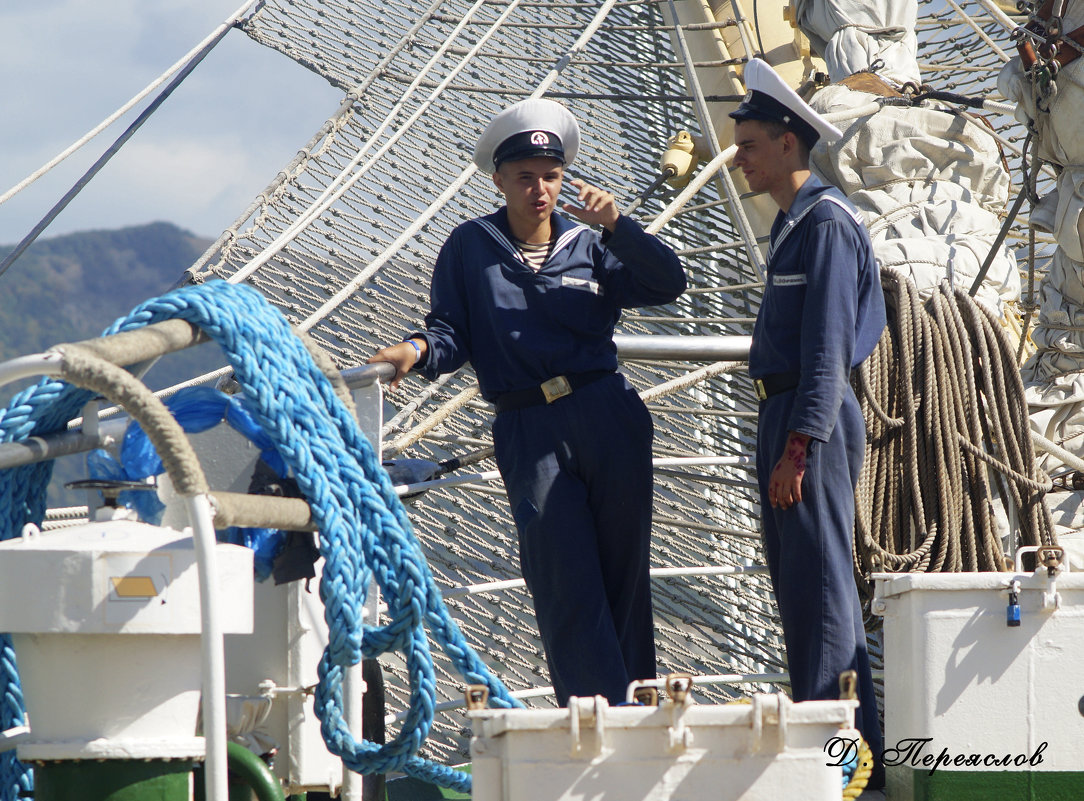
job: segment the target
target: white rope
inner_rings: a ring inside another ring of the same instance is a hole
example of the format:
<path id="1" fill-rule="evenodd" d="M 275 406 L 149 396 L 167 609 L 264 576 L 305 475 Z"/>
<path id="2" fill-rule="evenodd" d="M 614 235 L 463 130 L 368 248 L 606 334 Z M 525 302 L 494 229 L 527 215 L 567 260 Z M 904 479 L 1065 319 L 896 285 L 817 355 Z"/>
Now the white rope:
<path id="1" fill-rule="evenodd" d="M 1033 444 L 1041 450 L 1063 462 L 1064 465 L 1084 474 L 1084 460 L 1052 441 L 1040 435 L 1034 431 L 1031 431 L 1031 437 Z"/>
<path id="2" fill-rule="evenodd" d="M 701 169 L 685 188 L 675 197 L 661 214 L 656 217 L 646 229 L 647 233 L 652 234 L 656 233 L 684 208 L 688 203 L 714 176 L 716 172 L 726 168 L 726 163 L 732 159 L 737 151 L 736 145 L 730 145 Z"/>
<path id="3" fill-rule="evenodd" d="M 408 87 L 382 123 L 351 161 L 308 208 L 268 246 L 246 265 L 228 279 L 232 283 L 238 283 L 254 272 L 292 241 L 360 180 L 399 139 L 403 137 L 451 82 L 470 62 L 484 44 L 496 33 L 504 19 L 515 10 L 520 0 L 512 1 L 498 19 L 416 110 L 359 170 L 347 177 L 360 163 L 371 147 L 388 128 L 407 101 L 442 58 L 453 42 L 478 9 L 486 4 L 488 0 L 477 0 L 439 49 L 434 54 Z"/>
<path id="4" fill-rule="evenodd" d="M 79 527 L 83 526 L 89 523 L 89 515 L 82 518 L 76 518 L 61 520 L 46 520 L 42 522 L 41 531 L 46 533 Z"/>
<path id="5" fill-rule="evenodd" d="M 1016 103 L 1010 103 L 984 99 L 983 102 L 983 109 L 998 112 L 1008 115 L 1014 115 L 1017 107 Z"/>
<path id="6" fill-rule="evenodd" d="M 0 205 L 43 176 L 106 129 L 160 86 L 182 68 L 217 36 L 237 22 L 259 0 L 249 0 L 222 23 L 209 35 L 166 71 L 111 115 L 62 152 L 0 196 Z"/>
<path id="7" fill-rule="evenodd" d="M 409 431 L 401 435 L 385 447 L 384 452 L 386 456 L 394 456 L 416 443 L 427 433 L 445 421 L 452 414 L 479 394 L 479 388 L 477 384 L 472 384 L 461 391 L 454 397 Z"/>
<path id="8" fill-rule="evenodd" d="M 1019 25 L 1009 17 L 997 4 L 994 0 L 973 0 L 986 8 L 993 18 L 1007 30 L 1012 31 Z"/>
<path id="9" fill-rule="evenodd" d="M 645 404 L 658 398 L 721 374 L 729 372 L 744 366 L 745 362 L 716 362 L 699 369 L 649 388 L 639 393 L 641 399 Z"/>
<path id="10" fill-rule="evenodd" d="M 203 386 L 233 374 L 233 367 L 226 366 L 216 370 L 154 392 L 154 396 L 161 400 L 167 399 L 183 389 L 195 386 Z M 119 406 L 112 406 L 102 409 L 98 414 L 98 419 L 103 420 L 120 414 L 125 411 Z M 77 428 L 82 425 L 83 417 L 78 417 L 68 422 L 68 429 Z"/>
<path id="11" fill-rule="evenodd" d="M 381 440 L 386 439 L 406 425 L 412 417 L 424 404 L 453 379 L 460 374 L 460 370 L 455 372 L 442 374 L 435 380 L 431 382 L 410 402 L 403 406 L 393 418 L 385 423 L 381 429 Z"/>
<path id="12" fill-rule="evenodd" d="M 50 508 L 46 511 L 45 520 L 50 521 L 72 520 L 86 518 L 89 513 L 89 507 L 85 506 L 61 507 Z"/>
<path id="13" fill-rule="evenodd" d="M 878 102 L 874 101 L 869 103 L 849 109 L 829 113 L 822 115 L 828 122 L 833 123 L 844 121 L 848 121 L 855 118 L 876 113 L 881 110 L 882 104 Z"/>

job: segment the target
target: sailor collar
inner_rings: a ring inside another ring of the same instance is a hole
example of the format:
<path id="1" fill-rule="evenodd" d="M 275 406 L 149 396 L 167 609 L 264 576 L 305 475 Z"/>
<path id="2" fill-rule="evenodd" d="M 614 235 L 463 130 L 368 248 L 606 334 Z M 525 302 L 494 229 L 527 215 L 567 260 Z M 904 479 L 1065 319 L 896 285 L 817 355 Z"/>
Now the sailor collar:
<path id="1" fill-rule="evenodd" d="M 526 262 L 519 248 L 515 245 L 513 236 L 508 223 L 506 206 L 492 214 L 471 221 L 482 227 L 499 246 L 506 250 L 519 262 L 526 265 Z M 580 233 L 589 230 L 587 226 L 573 223 L 555 212 L 551 214 L 551 225 L 556 235 L 556 240 L 546 263 L 552 260 L 554 256 L 573 242 Z"/>
<path id="2" fill-rule="evenodd" d="M 822 202 L 832 202 L 842 209 L 859 225 L 863 225 L 863 219 L 849 203 L 832 192 L 833 187 L 824 184 L 812 171 L 808 178 L 798 190 L 790 207 L 785 213 L 781 209 L 773 227 L 773 234 L 767 255 L 769 264 L 775 253 L 807 214 L 813 210 L 816 205 Z"/>

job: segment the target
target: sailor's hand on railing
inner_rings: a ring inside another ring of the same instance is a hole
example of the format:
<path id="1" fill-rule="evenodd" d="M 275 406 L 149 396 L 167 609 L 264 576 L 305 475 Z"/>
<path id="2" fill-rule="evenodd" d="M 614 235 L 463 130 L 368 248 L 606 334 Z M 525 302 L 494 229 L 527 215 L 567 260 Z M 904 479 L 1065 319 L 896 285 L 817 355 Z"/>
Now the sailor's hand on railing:
<path id="1" fill-rule="evenodd" d="M 398 387 L 400 381 L 425 354 L 427 349 L 427 344 L 425 340 L 420 338 L 414 338 L 380 350 L 367 360 L 367 363 L 384 362 L 392 364 L 396 369 L 395 377 L 390 382 L 393 389 Z"/>

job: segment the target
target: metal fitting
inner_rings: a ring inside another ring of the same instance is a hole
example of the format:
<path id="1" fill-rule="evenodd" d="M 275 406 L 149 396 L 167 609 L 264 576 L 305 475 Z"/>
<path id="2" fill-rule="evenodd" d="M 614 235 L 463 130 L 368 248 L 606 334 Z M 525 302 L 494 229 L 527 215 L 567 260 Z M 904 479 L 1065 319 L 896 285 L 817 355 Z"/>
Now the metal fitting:
<path id="1" fill-rule="evenodd" d="M 668 696 L 677 704 L 685 704 L 689 698 L 693 681 L 689 674 L 672 673 L 667 675 L 666 680 L 666 688 Z"/>
<path id="2" fill-rule="evenodd" d="M 484 709 L 488 703 L 489 690 L 486 685 L 478 684 L 472 684 L 467 686 L 465 693 L 465 698 L 466 706 L 469 711 L 475 711 Z"/>

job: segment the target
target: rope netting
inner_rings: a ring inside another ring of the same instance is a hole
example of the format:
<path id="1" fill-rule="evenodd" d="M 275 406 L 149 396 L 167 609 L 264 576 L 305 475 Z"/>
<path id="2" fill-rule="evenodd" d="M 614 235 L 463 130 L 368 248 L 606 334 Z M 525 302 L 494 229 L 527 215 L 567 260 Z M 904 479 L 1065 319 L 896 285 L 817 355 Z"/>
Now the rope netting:
<path id="1" fill-rule="evenodd" d="M 428 10 L 322 3 L 307 10 L 299 4 L 268 3 L 244 27 L 251 37 L 285 52 L 348 92 L 346 102 L 300 157 L 192 271 L 193 279 L 233 278 L 298 219 L 343 171 L 362 176 L 315 221 L 245 278 L 347 367 L 417 326 L 427 310 L 430 269 L 443 239 L 465 218 L 491 212 L 502 202 L 487 175 L 471 174 L 458 192 L 445 193 L 469 168 L 474 139 L 494 112 L 534 92 L 604 7 L 594 3 L 513 2 L 505 4 L 443 3 Z M 656 162 L 670 134 L 698 126 L 666 25 L 652 3 L 615 3 L 587 44 L 563 67 L 545 95 L 563 100 L 581 121 L 585 140 L 571 173 L 613 190 L 624 207 L 656 178 Z M 516 537 L 500 482 L 481 482 L 430 491 L 407 507 L 434 574 L 470 644 L 513 692 L 548 684 L 529 597 L 523 587 L 471 593 L 456 588 L 519 578 Z M 783 671 L 780 630 L 766 574 L 658 578 L 654 583 L 660 672 L 771 674 Z M 737 233 L 713 187 L 663 229 L 665 238 L 684 255 L 692 291 L 674 305 L 624 315 L 622 333 L 749 334 L 760 292 Z M 750 467 L 662 467 L 657 474 L 654 567 L 727 566 L 738 570 L 759 562 L 754 475 Z M 752 451 L 756 406 L 745 371 L 724 371 L 709 380 L 648 401 L 657 421 L 656 456 L 738 456 Z M 492 408 L 475 397 L 401 454 L 440 461 L 488 447 Z M 435 385 L 410 376 L 390 401 L 401 411 L 385 424 L 384 441 L 389 444 L 474 385 L 473 374 L 465 371 Z M 461 712 L 440 712 L 426 750 L 437 760 L 457 762 L 467 757 L 468 743 Z M 645 391 L 705 365 L 637 362 L 623 367 L 633 384 Z M 389 709 L 405 709 L 408 673 L 400 660 L 384 658 Z M 437 702 L 461 702 L 463 684 L 450 664 L 437 653 Z M 645 225 L 674 193 L 665 189 L 636 211 Z M 722 685 L 703 689 L 705 698 L 718 701 L 743 691 Z M 329 311 L 323 307 L 368 271 L 373 272 Z M 470 469 L 492 470 L 492 459 Z"/>
<path id="2" fill-rule="evenodd" d="M 475 137 L 495 111 L 540 91 L 567 104 L 580 121 L 585 139 L 571 174 L 613 190 L 625 207 L 656 178 L 657 162 L 668 137 L 682 129 L 701 132 L 663 3 L 530 0 L 434 2 L 431 6 L 268 0 L 241 27 L 252 39 L 280 51 L 345 91 L 342 106 L 190 272 L 193 283 L 216 277 L 251 283 L 345 367 L 362 363 L 371 353 L 417 326 L 427 310 L 430 270 L 441 243 L 459 222 L 496 209 L 502 203 L 488 176 L 475 173 L 469 162 Z M 412 522 L 466 637 L 510 689 L 524 691 L 545 683 L 544 661 L 525 588 L 467 592 L 464 587 L 518 578 L 516 537 L 500 483 L 480 482 L 427 492 L 409 507 Z M 654 582 L 660 672 L 768 674 L 784 671 L 780 630 L 766 574 L 660 578 Z M 685 260 L 691 290 L 672 305 L 623 315 L 620 334 L 750 334 L 762 290 L 718 182 L 710 182 L 660 233 Z M 654 567 L 724 566 L 738 570 L 761 562 L 754 475 L 751 466 L 707 466 L 657 469 L 653 562 Z M 706 379 L 647 401 L 656 421 L 655 456 L 740 456 L 753 452 L 756 406 L 747 375 L 740 370 L 706 370 Z M 994 81 L 1004 58 L 984 37 L 1011 54 L 1007 32 L 982 3 L 922 2 L 918 34 L 924 80 L 938 90 L 999 100 Z M 418 424 L 442 408 L 450 413 L 401 454 L 439 461 L 489 448 L 492 408 L 478 397 L 463 400 L 475 381 L 469 369 L 431 384 L 411 375 L 390 399 L 398 411 L 384 426 L 384 442 L 407 439 Z M 436 759 L 460 762 L 469 751 L 460 713 L 439 714 L 429 748 Z M 630 361 L 622 369 L 642 392 L 670 382 L 705 365 Z M 1015 167 L 1025 131 L 1009 115 L 987 114 Z M 385 659 L 390 708 L 404 709 L 408 684 L 403 663 Z M 452 705 L 463 697 L 456 672 L 438 658 L 437 700 Z M 647 225 L 676 193 L 665 186 L 637 208 L 634 216 Z M 699 689 L 705 700 L 719 701 L 744 690 L 721 683 Z M 1009 231 L 1009 241 L 1022 248 L 1027 242 L 1024 216 Z M 732 19 L 731 3 L 715 9 L 720 24 Z M 309 225 L 295 225 L 323 200 Z M 492 471 L 492 459 L 475 467 Z"/>

